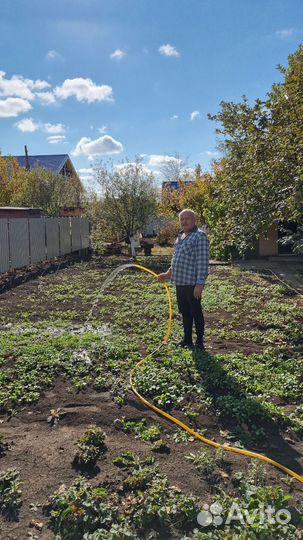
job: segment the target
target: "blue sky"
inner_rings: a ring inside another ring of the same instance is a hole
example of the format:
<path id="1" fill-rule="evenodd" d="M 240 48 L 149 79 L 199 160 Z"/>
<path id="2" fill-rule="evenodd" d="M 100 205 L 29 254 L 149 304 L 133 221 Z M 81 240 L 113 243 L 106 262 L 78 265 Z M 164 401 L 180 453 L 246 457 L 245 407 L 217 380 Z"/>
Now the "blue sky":
<path id="1" fill-rule="evenodd" d="M 144 164 L 156 171 L 168 156 L 179 155 L 187 159 L 190 167 L 200 162 L 204 170 L 210 167 L 211 160 L 217 157 L 215 124 L 207 119 L 207 113 L 217 113 L 221 99 L 239 101 L 244 93 L 251 100 L 265 97 L 273 82 L 281 80 L 276 67 L 278 63 L 286 65 L 288 55 L 294 52 L 302 40 L 303 5 L 301 0 L 51 0 L 0 0 L 0 147 L 3 154 L 22 154 L 26 143 L 31 154 L 69 153 L 82 178 L 88 178 L 91 165 L 95 160 L 111 158 L 116 162 L 126 158 L 133 160 L 136 155 L 144 155 Z"/>

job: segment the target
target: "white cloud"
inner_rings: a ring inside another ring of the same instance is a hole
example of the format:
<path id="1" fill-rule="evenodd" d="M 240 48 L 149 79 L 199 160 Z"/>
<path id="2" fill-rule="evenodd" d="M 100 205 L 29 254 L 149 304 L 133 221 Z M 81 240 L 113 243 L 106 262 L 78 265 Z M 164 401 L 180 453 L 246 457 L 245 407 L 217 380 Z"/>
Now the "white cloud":
<path id="1" fill-rule="evenodd" d="M 53 91 L 50 84 L 46 81 L 38 79 L 37 80 L 27 79 L 20 75 L 13 75 L 10 79 L 6 78 L 4 71 L 0 71 L 0 97 L 19 98 L 27 101 L 32 101 L 38 98 L 42 105 L 48 105 L 56 103 L 56 98 L 65 99 L 74 96 L 80 102 L 86 102 L 90 103 L 104 101 L 114 101 L 112 87 L 107 85 L 97 85 L 90 78 L 85 79 L 80 77 L 72 79 L 66 79 L 61 86 L 57 86 Z M 12 102 L 2 102 L 1 109 L 4 113 Z M 55 51 L 48 51 L 49 57 L 54 57 Z M 16 108 L 18 102 L 14 102 Z M 14 113 L 13 116 L 18 115 Z"/>
<path id="2" fill-rule="evenodd" d="M 81 168 L 77 170 L 77 172 L 82 182 L 86 182 L 86 183 L 90 184 L 94 183 L 94 180 L 95 172 L 93 168 Z M 96 186 L 94 186 L 94 187 L 96 191 Z"/>
<path id="3" fill-rule="evenodd" d="M 76 171 L 81 175 L 90 175 L 94 174 L 94 170 L 91 168 L 81 168 Z"/>
<path id="4" fill-rule="evenodd" d="M 62 124 L 61 123 L 57 124 L 46 123 L 44 124 L 43 125 L 43 130 L 51 134 L 57 134 L 64 133 L 66 130 L 65 126 Z"/>
<path id="5" fill-rule="evenodd" d="M 220 154 L 216 151 L 206 151 L 201 153 L 202 155 L 204 154 L 208 156 L 209 157 L 215 157 L 219 155 Z"/>
<path id="6" fill-rule="evenodd" d="M 163 55 L 169 57 L 173 56 L 175 57 L 179 57 L 180 55 L 176 48 L 173 46 L 169 44 L 167 44 L 159 47 L 158 51 Z"/>
<path id="7" fill-rule="evenodd" d="M 294 29 L 292 28 L 288 29 L 277 30 L 275 33 L 276 37 L 277 37 L 283 40 L 286 39 L 291 38 L 294 34 Z"/>
<path id="8" fill-rule="evenodd" d="M 152 170 L 153 175 L 158 176 L 163 176 L 163 173 L 161 171 L 157 170 L 153 169 L 155 170 Z"/>
<path id="9" fill-rule="evenodd" d="M 34 132 L 40 129 L 40 123 L 35 122 L 32 118 L 25 118 L 14 124 L 14 126 L 18 129 L 23 132 Z"/>
<path id="10" fill-rule="evenodd" d="M 80 178 L 82 182 L 86 182 L 90 184 L 94 181 L 94 177 L 90 175 L 83 175 L 79 174 Z M 94 186 L 95 187 L 94 191 L 100 191 Z"/>
<path id="11" fill-rule="evenodd" d="M 98 128 L 99 133 L 102 134 L 106 133 L 107 129 L 107 127 L 108 126 L 104 125 L 100 128 Z"/>
<path id="12" fill-rule="evenodd" d="M 124 149 L 122 144 L 114 139 L 110 135 L 105 135 L 95 140 L 91 140 L 90 138 L 82 137 L 78 143 L 77 143 L 76 147 L 72 153 L 74 156 L 78 156 L 82 155 L 91 156 L 117 154 L 122 153 Z"/>
<path id="13" fill-rule="evenodd" d="M 45 57 L 46 59 L 51 61 L 56 60 L 62 59 L 63 58 L 62 55 L 55 50 L 49 50 L 46 55 Z"/>
<path id="14" fill-rule="evenodd" d="M 29 87 L 34 90 L 43 90 L 47 88 L 50 88 L 50 84 L 46 81 L 41 80 L 39 79 L 35 81 L 33 81 L 29 79 L 24 79 L 24 80 Z"/>
<path id="15" fill-rule="evenodd" d="M 174 115 L 170 117 L 171 120 L 175 120 L 179 118 L 179 116 L 178 115 Z"/>
<path id="16" fill-rule="evenodd" d="M 120 49 L 116 49 L 113 53 L 110 54 L 110 58 L 114 60 L 120 60 L 126 56 L 126 52 Z"/>
<path id="17" fill-rule="evenodd" d="M 61 143 L 65 141 L 66 137 L 65 135 L 55 135 L 47 137 L 47 141 L 51 144 L 56 144 Z"/>
<path id="18" fill-rule="evenodd" d="M 67 79 L 63 82 L 62 86 L 56 86 L 55 93 L 56 97 L 63 99 L 66 99 L 73 96 L 80 102 L 85 101 L 90 103 L 97 101 L 113 101 L 112 88 L 111 86 L 105 85 L 97 86 L 91 79 L 77 78 L 72 79 Z"/>
<path id="19" fill-rule="evenodd" d="M 14 98 L 10 97 L 4 100 L 0 100 L 0 117 L 2 118 L 15 117 L 22 113 L 29 111 L 32 107 L 30 103 L 27 100 L 19 98 Z"/>
<path id="20" fill-rule="evenodd" d="M 43 105 L 49 105 L 55 103 L 56 101 L 54 94 L 51 92 L 38 92 L 35 94 L 37 98 L 38 97 Z"/>
<path id="21" fill-rule="evenodd" d="M 196 176 L 195 171 L 194 169 L 190 167 L 187 167 L 183 169 L 182 173 L 185 178 L 191 180 L 195 180 Z"/>
<path id="22" fill-rule="evenodd" d="M 192 112 L 190 116 L 190 120 L 192 121 L 196 120 L 200 118 L 200 112 L 197 110 L 196 110 Z"/>
<path id="23" fill-rule="evenodd" d="M 182 159 L 179 159 L 175 157 L 167 155 L 150 155 L 148 161 L 148 165 L 151 166 L 161 166 L 171 162 L 182 163 Z"/>
<path id="24" fill-rule="evenodd" d="M 45 81 L 39 79 L 35 81 L 30 79 L 26 79 L 19 75 L 13 75 L 11 79 L 5 79 L 5 71 L 0 71 L 0 95 L 3 96 L 16 97 L 27 100 L 33 100 L 35 96 L 34 90 L 42 90 L 50 87 L 50 84 Z"/>
<path id="25" fill-rule="evenodd" d="M 66 129 L 64 125 L 59 123 L 60 124 L 43 123 L 39 121 L 37 122 L 30 118 L 25 118 L 15 124 L 18 129 L 23 132 L 34 132 L 40 130 L 53 135 L 57 135 L 65 133 Z"/>

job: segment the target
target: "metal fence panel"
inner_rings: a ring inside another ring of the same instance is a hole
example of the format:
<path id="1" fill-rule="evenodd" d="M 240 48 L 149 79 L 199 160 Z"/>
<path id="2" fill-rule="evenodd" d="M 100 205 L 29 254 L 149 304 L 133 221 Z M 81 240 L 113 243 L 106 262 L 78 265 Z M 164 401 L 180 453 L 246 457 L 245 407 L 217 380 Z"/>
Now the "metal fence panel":
<path id="1" fill-rule="evenodd" d="M 81 249 L 80 229 L 80 219 L 82 218 L 76 217 L 72 217 L 71 220 L 72 243 L 72 251 L 76 251 Z"/>
<path id="2" fill-rule="evenodd" d="M 8 220 L 6 219 L 0 219 L 0 273 L 2 272 L 3 273 L 8 271 L 10 266 L 9 261 L 9 245 L 8 224 Z"/>
<path id="3" fill-rule="evenodd" d="M 56 217 L 52 218 L 26 218 L 0 219 L 0 273 L 13 269 L 19 268 L 34 263 L 63 255 L 89 247 L 90 243 L 89 238 L 89 221 L 87 218 L 73 217 L 67 217 L 59 218 Z"/>
<path id="4" fill-rule="evenodd" d="M 84 218 L 81 218 L 80 223 L 80 230 L 81 244 L 81 248 L 88 248 L 90 244 L 89 243 L 89 223 L 88 219 Z"/>
<path id="5" fill-rule="evenodd" d="M 30 242 L 30 256 L 31 264 L 42 261 L 46 259 L 45 233 L 45 218 L 29 218 Z"/>
<path id="6" fill-rule="evenodd" d="M 60 218 L 59 220 L 60 228 L 60 254 L 62 255 L 67 254 L 71 252 L 71 246 L 70 225 L 70 220 L 69 216 L 64 218 Z"/>
<path id="7" fill-rule="evenodd" d="M 58 218 L 51 218 L 45 218 L 46 228 L 46 243 L 47 259 L 51 259 L 59 256 L 59 235 Z"/>
<path id="8" fill-rule="evenodd" d="M 30 262 L 29 255 L 29 245 L 28 222 L 28 218 L 17 218 L 9 220 L 9 237 L 11 253 L 11 269 L 19 268 L 24 266 L 28 266 Z"/>

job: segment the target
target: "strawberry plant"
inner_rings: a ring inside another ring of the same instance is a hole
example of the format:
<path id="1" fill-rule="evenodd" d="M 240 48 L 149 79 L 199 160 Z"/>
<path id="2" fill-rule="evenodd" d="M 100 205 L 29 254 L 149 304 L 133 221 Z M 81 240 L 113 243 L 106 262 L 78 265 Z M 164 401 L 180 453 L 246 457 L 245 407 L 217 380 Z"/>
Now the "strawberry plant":
<path id="1" fill-rule="evenodd" d="M 90 467 L 94 466 L 99 458 L 103 455 L 106 450 L 105 441 L 106 434 L 103 430 L 95 425 L 91 425 L 85 433 L 78 439 L 77 445 L 78 449 L 74 459 L 74 462 L 77 466 Z"/>
<path id="2" fill-rule="evenodd" d="M 5 516 L 10 517 L 16 518 L 18 510 L 22 503 L 21 496 L 21 489 L 22 483 L 20 479 L 20 474 L 18 470 L 14 468 L 11 468 L 6 470 L 0 471 L 0 507 L 1 511 Z"/>

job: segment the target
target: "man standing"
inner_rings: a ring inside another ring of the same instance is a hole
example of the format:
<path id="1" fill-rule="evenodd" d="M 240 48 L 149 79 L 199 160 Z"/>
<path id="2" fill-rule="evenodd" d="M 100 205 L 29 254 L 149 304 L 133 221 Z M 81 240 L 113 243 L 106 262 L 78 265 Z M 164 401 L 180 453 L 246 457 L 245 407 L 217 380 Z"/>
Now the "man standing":
<path id="1" fill-rule="evenodd" d="M 178 307 L 183 319 L 184 337 L 180 344 L 183 347 L 193 347 L 192 336 L 193 321 L 195 322 L 196 336 L 197 334 L 196 348 L 200 350 L 204 350 L 204 319 L 201 304 L 201 297 L 208 273 L 209 253 L 208 239 L 205 233 L 197 227 L 195 213 L 189 209 L 185 209 L 180 212 L 179 217 L 180 224 L 182 231 L 178 236 L 175 245 L 175 253 L 172 259 L 170 268 L 164 273 L 158 275 L 158 279 L 163 282 L 170 281 L 176 285 L 176 290 Z"/>

